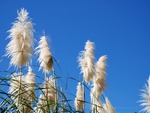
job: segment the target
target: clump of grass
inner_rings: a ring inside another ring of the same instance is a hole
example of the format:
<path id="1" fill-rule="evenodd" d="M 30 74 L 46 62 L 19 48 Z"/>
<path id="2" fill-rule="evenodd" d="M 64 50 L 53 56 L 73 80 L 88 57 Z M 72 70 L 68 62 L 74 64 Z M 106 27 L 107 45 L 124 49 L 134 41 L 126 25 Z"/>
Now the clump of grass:
<path id="1" fill-rule="evenodd" d="M 94 43 L 88 40 L 85 44 L 84 51 L 81 52 L 78 58 L 79 64 L 80 69 L 81 67 L 81 72 L 83 75 L 83 81 L 78 81 L 77 91 L 76 96 L 74 102 L 75 108 L 70 105 L 69 101 L 66 96 L 67 96 L 62 90 L 61 86 L 57 83 L 57 79 L 60 78 L 56 76 L 55 70 L 53 64 L 55 60 L 52 56 L 47 38 L 45 35 L 41 36 L 38 47 L 36 47 L 36 55 L 39 54 L 38 60 L 40 64 L 39 69 L 40 71 L 42 68 L 44 77 L 43 83 L 38 83 L 34 80 L 37 78 L 40 79 L 40 77 L 32 72 L 32 67 L 31 56 L 34 52 L 33 51 L 33 44 L 34 40 L 33 35 L 33 26 L 30 18 L 29 18 L 27 10 L 23 9 L 18 13 L 17 21 L 14 22 L 12 27 L 9 31 L 10 35 L 9 34 L 10 41 L 6 47 L 6 56 L 11 57 L 10 66 L 18 67 L 20 70 L 19 72 L 15 70 L 14 72 L 3 78 L 0 78 L 0 86 L 5 86 L 9 87 L 9 92 L 6 92 L 0 89 L 0 93 L 4 96 L 0 96 L 1 100 L 0 107 L 3 112 L 30 113 L 34 112 L 37 113 L 50 113 L 52 112 L 57 113 L 62 112 L 60 113 L 69 112 L 85 112 L 85 103 L 91 103 L 91 108 L 88 112 L 96 113 L 100 112 L 105 113 L 115 113 L 115 112 L 107 97 L 105 103 L 100 102 L 100 97 L 105 88 L 106 80 L 106 62 L 107 56 L 102 56 L 95 64 L 94 59 L 95 59 L 94 52 L 95 47 Z M 87 102 L 85 99 L 85 91 L 87 87 L 91 92 L 91 102 Z M 24 74 L 23 66 L 28 67 L 28 72 Z M 38 91 L 39 95 L 36 94 Z"/>
<path id="2" fill-rule="evenodd" d="M 75 104 L 76 110 L 85 111 L 85 107 L 84 108 L 83 105 L 85 106 L 86 103 L 85 100 L 85 82 L 88 83 L 89 86 L 92 81 L 92 84 L 90 88 L 91 94 L 90 92 L 91 100 L 91 112 L 94 113 L 100 112 L 101 113 L 115 113 L 115 111 L 111 105 L 107 98 L 106 97 L 106 102 L 108 105 L 108 107 L 105 107 L 105 110 L 103 104 L 100 99 L 101 94 L 103 93 L 106 85 L 106 61 L 107 57 L 105 55 L 100 57 L 98 61 L 95 64 L 94 61 L 95 58 L 94 53 L 94 43 L 88 40 L 85 45 L 85 50 L 81 52 L 78 58 L 79 64 L 80 69 L 81 67 L 81 72 L 83 75 L 83 85 L 84 83 L 83 91 L 84 95 L 83 100 L 79 94 L 78 88 L 77 91 L 77 97 L 75 99 Z M 79 100 L 78 98 L 78 94 L 80 98 Z M 79 86 L 80 85 L 76 86 L 79 87 Z M 84 99 L 84 103 L 83 102 Z"/>

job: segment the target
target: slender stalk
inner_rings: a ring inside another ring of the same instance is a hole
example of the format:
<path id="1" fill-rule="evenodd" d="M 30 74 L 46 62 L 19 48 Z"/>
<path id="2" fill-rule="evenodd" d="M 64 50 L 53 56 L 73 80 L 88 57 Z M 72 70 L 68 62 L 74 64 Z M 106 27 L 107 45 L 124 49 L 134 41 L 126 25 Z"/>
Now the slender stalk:
<path id="1" fill-rule="evenodd" d="M 62 87 L 60 87 L 61 97 L 61 103 L 62 111 L 60 112 L 64 113 L 64 108 L 63 97 L 62 92 L 63 94 Z"/>
<path id="2" fill-rule="evenodd" d="M 56 108 L 56 113 L 58 113 L 58 109 L 57 96 L 58 96 L 57 93 L 56 80 L 56 74 L 54 68 L 52 69 L 53 71 L 53 76 L 55 80 L 54 86 L 56 89 L 55 88 L 56 92 L 55 100 Z"/>
<path id="3" fill-rule="evenodd" d="M 94 100 L 92 97 L 92 105 L 93 107 Z M 94 110 L 92 106 L 92 113 L 94 113 Z M 92 93 L 92 95 L 93 95 L 93 94 Z"/>
<path id="4" fill-rule="evenodd" d="M 20 95 L 20 91 L 22 86 L 21 87 L 22 75 L 22 65 L 20 68 L 20 75 L 21 73 L 19 83 L 20 84 L 19 89 L 19 90 L 18 94 L 19 92 L 18 97 L 18 107 L 20 103 L 19 100 L 21 99 Z M 24 111 L 24 110 L 23 109 L 23 111 Z"/>
<path id="5" fill-rule="evenodd" d="M 83 78 L 82 86 L 84 94 L 84 100 L 82 101 L 85 101 L 85 84 L 85 80 Z M 84 104 L 82 112 L 84 113 L 85 111 L 85 102 L 84 103 Z"/>

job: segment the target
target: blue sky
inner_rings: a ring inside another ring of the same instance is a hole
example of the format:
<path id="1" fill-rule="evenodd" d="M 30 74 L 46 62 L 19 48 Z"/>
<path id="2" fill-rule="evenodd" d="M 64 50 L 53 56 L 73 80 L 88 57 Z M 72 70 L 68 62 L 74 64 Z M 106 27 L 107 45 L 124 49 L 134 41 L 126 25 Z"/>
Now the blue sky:
<path id="1" fill-rule="evenodd" d="M 107 86 L 105 90 L 105 94 L 109 99 L 115 108 L 118 113 L 133 113 L 136 111 L 138 112 L 141 108 L 137 102 L 140 98 L 140 89 L 142 89 L 147 80 L 150 73 L 150 12 L 150 0 L 82 0 L 42 0 L 44 1 L 37 0 L 33 0 L 29 1 L 25 0 L 20 1 L 18 0 L 1 0 L 0 3 L 0 46 L 1 44 L 0 53 L 1 56 L 5 54 L 5 47 L 10 40 L 5 38 L 9 35 L 7 31 L 11 28 L 12 24 L 17 16 L 17 11 L 24 7 L 29 13 L 29 15 L 32 19 L 33 23 L 35 23 L 34 27 L 35 29 L 34 37 L 38 42 L 43 30 L 49 37 L 49 41 L 52 52 L 54 57 L 58 61 L 62 71 L 57 68 L 56 72 L 60 76 L 70 76 L 78 80 L 82 80 L 82 76 L 80 73 L 80 69 L 78 68 L 77 57 L 80 51 L 84 49 L 84 45 L 87 40 L 94 41 L 96 46 L 95 55 L 96 59 L 103 55 L 108 55 L 107 65 L 108 63 L 107 72 Z M 76 93 L 76 88 L 77 82 L 70 80 L 68 82 L 68 86 L 72 94 Z M 6 70 L 10 59 L 5 59 L 0 65 L 1 70 Z M 36 72 L 37 67 L 33 70 Z M 69 95 L 69 99 L 70 98 L 74 97 Z M 35 45 L 37 47 L 37 41 Z M 87 97 L 89 95 L 87 91 Z M 34 63 L 38 65 L 35 61 Z M 32 58 L 36 59 L 37 57 Z"/>

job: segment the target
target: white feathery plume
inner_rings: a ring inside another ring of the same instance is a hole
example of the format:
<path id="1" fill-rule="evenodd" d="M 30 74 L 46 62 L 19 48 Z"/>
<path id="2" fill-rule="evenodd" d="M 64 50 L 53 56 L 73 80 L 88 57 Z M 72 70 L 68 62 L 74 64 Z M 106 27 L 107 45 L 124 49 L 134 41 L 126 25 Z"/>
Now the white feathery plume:
<path id="1" fill-rule="evenodd" d="M 56 103 L 58 96 L 57 98 L 57 93 L 56 84 L 55 77 L 54 79 L 51 75 L 48 79 L 47 77 L 46 80 L 44 84 L 44 90 L 43 90 L 48 101 L 51 103 L 49 107 L 50 110 L 53 110 Z"/>
<path id="2" fill-rule="evenodd" d="M 27 97 L 26 95 L 26 102 L 27 100 L 26 104 L 27 104 L 26 108 L 26 112 L 29 113 L 27 112 L 31 112 L 32 108 L 31 110 L 32 106 L 32 102 L 34 101 L 35 97 L 35 91 L 34 93 L 35 89 L 35 76 L 33 72 L 32 73 L 32 69 L 29 65 L 28 70 L 28 72 L 26 76 L 25 75 L 25 80 L 26 88 L 25 86 L 26 92 Z"/>
<path id="3" fill-rule="evenodd" d="M 6 56 L 11 57 L 10 65 L 15 65 L 13 66 L 17 67 L 15 66 L 22 67 L 22 65 L 27 64 L 29 60 L 29 55 L 30 57 L 32 53 L 32 49 L 31 49 L 33 45 L 33 26 L 31 21 L 28 16 L 28 12 L 24 9 L 20 9 L 22 10 L 19 13 L 18 11 L 18 16 L 17 18 L 18 20 L 14 22 L 12 27 L 9 31 L 10 35 L 7 37 L 11 39 L 11 40 L 6 47 Z"/>
<path id="4" fill-rule="evenodd" d="M 113 107 L 107 97 L 105 97 L 106 105 L 105 109 L 107 112 L 108 113 L 116 113 Z"/>
<path id="5" fill-rule="evenodd" d="M 93 85 L 92 92 L 99 101 L 99 99 L 100 95 L 104 89 L 105 87 L 106 82 L 105 79 L 106 71 L 105 73 L 106 65 L 106 61 L 107 57 L 105 56 L 101 56 L 103 57 L 100 57 L 96 64 L 96 68 L 95 66 L 96 70 L 96 74 L 93 79 Z"/>
<path id="6" fill-rule="evenodd" d="M 105 79 L 106 71 L 105 73 L 106 65 L 106 61 L 107 57 L 105 56 L 101 56 L 103 57 L 100 57 L 95 66 L 95 71 L 96 69 L 95 76 L 93 78 L 93 88 L 91 90 L 91 95 L 90 93 L 91 99 L 91 100 L 93 104 L 92 108 L 94 108 L 94 105 L 99 102 L 100 96 L 100 95 L 104 89 L 105 87 L 106 82 L 105 84 Z"/>
<path id="7" fill-rule="evenodd" d="M 84 93 L 80 82 L 79 81 L 77 88 L 76 98 L 75 99 L 74 104 L 77 111 L 82 111 L 84 107 Z"/>
<path id="8" fill-rule="evenodd" d="M 20 106 L 18 105 L 23 104 L 26 102 L 25 98 L 27 95 L 26 96 L 25 84 L 24 75 L 23 77 L 22 74 L 23 73 L 13 73 L 11 80 L 9 92 L 11 95 L 11 97 L 16 105 L 16 106 Z M 23 105 L 22 106 L 22 108 L 19 108 L 22 110 L 26 107 Z M 21 75 L 22 77 L 21 82 L 22 83 L 20 83 L 20 79 Z M 20 85 L 20 84 L 21 84 L 21 88 Z"/>
<path id="9" fill-rule="evenodd" d="M 40 63 L 40 69 L 44 68 L 43 69 L 44 74 L 45 73 L 49 73 L 53 66 L 53 62 L 52 57 L 49 46 L 47 42 L 47 37 L 45 36 L 43 36 L 40 38 L 39 45 L 36 49 L 38 49 L 37 52 L 38 53 L 40 54 L 38 60 Z"/>
<path id="10" fill-rule="evenodd" d="M 9 93 L 14 94 L 16 93 L 14 92 L 18 92 L 19 87 L 20 83 L 19 84 L 20 76 L 20 72 L 19 74 L 17 73 L 13 73 L 12 76 L 9 90 Z"/>
<path id="11" fill-rule="evenodd" d="M 32 69 L 29 65 L 28 70 L 28 72 L 26 76 L 25 76 L 26 90 L 29 97 L 29 99 L 32 103 L 34 101 L 35 95 L 35 91 L 34 93 L 35 89 L 35 75 L 32 71 Z"/>
<path id="12" fill-rule="evenodd" d="M 142 99 L 138 102 L 142 103 L 139 105 L 143 107 L 144 108 L 140 111 L 143 111 L 147 113 L 150 113 L 150 75 L 148 81 L 147 79 L 147 84 L 146 84 L 144 89 L 142 90 L 140 91 L 142 91 L 141 96 Z"/>
<path id="13" fill-rule="evenodd" d="M 55 100 L 56 88 L 55 83 L 55 79 L 51 76 L 48 78 L 46 78 L 46 82 L 45 82 L 44 86 L 45 90 L 44 88 L 45 95 L 47 96 L 47 99 L 54 102 Z"/>
<path id="14" fill-rule="evenodd" d="M 96 90 L 99 95 L 101 95 L 98 93 L 100 93 L 104 90 L 106 83 L 105 79 L 106 71 L 105 73 L 106 65 L 106 61 L 107 57 L 106 56 L 102 56 L 102 58 L 101 56 L 96 64 L 96 76 L 94 78 L 94 86 L 98 88 L 95 88 L 98 90 Z"/>
<path id="15" fill-rule="evenodd" d="M 94 60 L 93 62 L 94 58 L 94 43 L 88 40 L 85 45 L 85 50 L 81 52 L 79 58 L 78 57 L 79 65 L 81 68 L 81 73 L 83 73 L 84 80 L 88 83 L 89 83 L 92 78 L 94 74 Z"/>

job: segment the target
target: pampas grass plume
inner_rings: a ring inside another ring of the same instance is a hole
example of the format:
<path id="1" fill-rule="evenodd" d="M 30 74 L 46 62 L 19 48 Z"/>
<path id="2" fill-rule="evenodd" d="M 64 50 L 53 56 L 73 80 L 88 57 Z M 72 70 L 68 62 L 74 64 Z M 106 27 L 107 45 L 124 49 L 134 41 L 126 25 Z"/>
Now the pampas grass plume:
<path id="1" fill-rule="evenodd" d="M 33 27 L 32 23 L 29 18 L 28 16 L 28 12 L 24 9 L 20 9 L 22 10 L 19 13 L 18 11 L 18 16 L 17 18 L 18 20 L 14 22 L 12 27 L 9 31 L 10 35 L 7 37 L 11 39 L 11 40 L 6 47 L 6 56 L 11 57 L 10 65 L 15 65 L 13 66 L 17 67 L 15 66 L 22 67 L 22 65 L 27 64 L 29 60 L 29 55 L 30 57 L 32 53 L 33 39 Z"/>
<path id="2" fill-rule="evenodd" d="M 100 95 L 103 90 L 104 90 L 106 82 L 105 79 L 106 71 L 105 73 L 106 65 L 106 61 L 107 57 L 105 56 L 101 56 L 103 57 L 100 57 L 96 64 L 96 75 L 95 75 L 93 80 L 94 88 L 93 90 L 95 91 L 93 93 L 97 95 L 97 97 L 98 99 Z"/>
<path id="3" fill-rule="evenodd" d="M 28 95 L 26 95 L 25 84 L 25 80 L 24 75 L 23 77 L 22 74 L 23 73 L 13 73 L 11 80 L 9 92 L 11 94 L 11 98 L 12 98 L 16 106 L 19 107 L 19 105 L 21 105 L 21 106 L 20 110 L 23 110 L 25 107 L 25 105 L 22 105 L 20 104 L 24 104 L 26 100 L 25 101 L 25 97 Z M 21 76 L 22 76 L 22 78 L 20 82 L 20 78 Z M 21 83 L 21 88 L 20 86 Z"/>
<path id="4" fill-rule="evenodd" d="M 28 70 L 28 72 L 26 76 L 25 76 L 26 90 L 29 97 L 28 96 L 29 100 L 29 101 L 33 102 L 35 97 L 35 75 L 32 71 L 32 69 L 29 65 Z"/>
<path id="5" fill-rule="evenodd" d="M 80 82 L 79 81 L 77 88 L 76 98 L 75 99 L 74 104 L 77 111 L 82 111 L 84 106 L 84 101 L 83 103 L 84 99 L 84 93 Z"/>
<path id="6" fill-rule="evenodd" d="M 92 110 L 96 108 L 97 104 L 99 105 L 99 101 L 100 97 L 101 94 L 104 89 L 106 83 L 105 82 L 105 76 L 106 72 L 105 71 L 106 65 L 106 61 L 107 57 L 105 56 L 101 56 L 103 57 L 100 57 L 95 66 L 95 76 L 93 78 L 93 87 L 91 89 L 91 95 L 90 93 L 92 105 Z"/>
<path id="7" fill-rule="evenodd" d="M 56 102 L 57 104 L 58 97 L 57 93 L 56 84 L 55 85 L 56 81 L 55 83 L 55 77 L 54 79 L 51 75 L 48 79 L 47 77 L 44 84 L 44 90 L 43 91 L 47 100 L 51 103 L 49 107 L 50 110 L 53 110 L 55 106 Z"/>
<path id="8" fill-rule="evenodd" d="M 40 63 L 40 69 L 44 68 L 43 69 L 44 74 L 45 73 L 49 73 L 53 66 L 53 62 L 52 57 L 49 46 L 48 47 L 47 38 L 46 36 L 43 36 L 40 38 L 39 45 L 36 49 L 38 49 L 37 52 L 38 53 L 40 54 L 38 60 Z"/>
<path id="9" fill-rule="evenodd" d="M 13 73 L 12 76 L 9 90 L 9 93 L 11 93 L 15 92 L 15 89 L 17 92 L 17 88 L 18 89 L 20 84 L 19 82 L 20 78 L 20 75 L 19 77 L 20 73 L 19 75 L 17 73 Z"/>
<path id="10" fill-rule="evenodd" d="M 56 93 L 56 89 L 55 80 L 51 75 L 48 79 L 47 77 L 44 85 L 44 91 L 46 96 L 49 101 L 55 102 Z"/>
<path id="11" fill-rule="evenodd" d="M 94 58 L 94 43 L 88 40 L 85 45 L 85 50 L 81 52 L 79 58 L 78 57 L 79 65 L 81 68 L 81 73 L 83 73 L 84 80 L 88 83 L 89 83 L 92 78 L 94 74 L 94 60 L 93 62 Z"/>
<path id="12" fill-rule="evenodd" d="M 144 108 L 140 111 L 143 111 L 147 113 L 150 113 L 150 75 L 148 81 L 147 79 L 147 84 L 146 84 L 144 89 L 142 90 L 140 91 L 142 91 L 141 96 L 142 99 L 138 102 L 140 102 L 140 106 L 141 106 Z"/>

